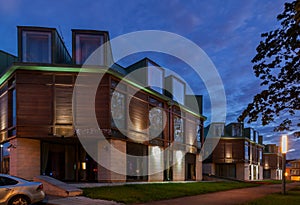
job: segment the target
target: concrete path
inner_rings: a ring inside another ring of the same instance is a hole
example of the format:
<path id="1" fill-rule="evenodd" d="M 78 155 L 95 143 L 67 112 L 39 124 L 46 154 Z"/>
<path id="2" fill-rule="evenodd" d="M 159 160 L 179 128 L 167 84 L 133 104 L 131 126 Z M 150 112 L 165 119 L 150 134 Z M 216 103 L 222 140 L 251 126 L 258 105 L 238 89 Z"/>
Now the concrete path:
<path id="1" fill-rule="evenodd" d="M 143 205 L 181 205 L 185 204 L 190 205 L 233 205 L 246 203 L 265 196 L 270 194 L 275 193 L 281 192 L 281 184 L 277 184 L 273 185 L 264 185 L 256 187 L 247 188 L 231 190 L 212 193 L 206 194 L 180 198 L 168 200 L 159 201 L 146 203 Z M 287 184 L 286 189 L 287 190 L 291 189 L 297 186 L 300 186 L 300 183 L 290 183 L 292 184 Z"/>
<path id="2" fill-rule="evenodd" d="M 48 199 L 44 200 L 43 204 L 48 205 L 121 205 L 123 204 L 112 201 L 102 200 L 91 199 L 86 197 L 80 196 L 75 196 L 77 197 L 72 197 L 60 198 L 54 197 L 56 198 L 51 197 Z"/>
<path id="3" fill-rule="evenodd" d="M 202 205 L 200 204 L 209 205 L 233 205 L 246 203 L 265 196 L 269 194 L 281 192 L 281 184 L 277 184 L 273 185 L 264 185 L 256 187 L 247 188 L 231 190 L 199 195 L 174 199 L 158 201 L 146 203 L 142 205 L 181 205 L 185 204 L 192 205 Z M 101 200 L 96 200 L 85 197 L 79 196 L 81 197 L 71 197 L 63 198 L 51 197 L 47 199 L 44 204 L 51 205 L 121 205 L 121 203 L 111 201 Z M 286 189 L 288 190 L 300 185 L 300 183 L 290 183 L 292 184 L 287 184 Z"/>

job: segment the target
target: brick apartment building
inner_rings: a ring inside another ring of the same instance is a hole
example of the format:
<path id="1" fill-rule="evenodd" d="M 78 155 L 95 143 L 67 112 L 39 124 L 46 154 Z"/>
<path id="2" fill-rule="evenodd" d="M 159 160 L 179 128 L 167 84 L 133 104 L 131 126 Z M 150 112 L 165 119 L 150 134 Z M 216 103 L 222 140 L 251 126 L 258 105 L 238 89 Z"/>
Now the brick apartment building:
<path id="1" fill-rule="evenodd" d="M 295 160 L 291 161 L 290 162 L 291 166 L 290 171 L 290 176 L 292 181 L 300 181 L 300 159 Z"/>
<path id="2" fill-rule="evenodd" d="M 282 178 L 282 155 L 280 152 L 279 147 L 275 144 L 266 144 L 265 147 L 263 154 L 263 175 L 264 179 L 268 179 L 281 180 Z"/>
<path id="3" fill-rule="evenodd" d="M 159 65 L 147 58 L 142 60 L 127 68 L 115 63 L 111 65 L 99 84 L 95 99 L 95 108 L 87 107 L 83 109 L 95 109 L 98 124 L 106 139 L 109 143 L 124 153 L 137 156 L 150 156 L 144 161 L 133 161 L 125 157 L 121 158 L 117 156 L 115 152 L 108 151 L 101 146 L 101 142 L 95 142 L 97 156 L 106 160 L 111 164 L 117 164 L 128 174 L 123 175 L 107 169 L 98 164 L 85 150 L 79 141 L 75 130 L 72 98 L 76 79 L 82 65 L 90 54 L 101 45 L 109 40 L 108 32 L 89 30 L 72 30 L 72 56 L 70 55 L 56 29 L 50 28 L 18 26 L 18 57 L 2 51 L 0 53 L 0 109 L 1 117 L 0 122 L 1 172 L 7 173 L 29 179 L 37 175 L 47 175 L 63 181 L 97 181 L 102 182 L 127 181 L 202 180 L 202 163 L 198 159 L 200 146 L 203 139 L 203 122 L 205 118 L 202 114 L 202 104 L 199 104 L 200 115 L 184 104 L 188 96 L 185 95 L 185 84 L 173 76 L 165 77 L 164 71 Z M 141 89 L 139 83 L 128 80 L 119 84 L 123 77 L 141 66 L 146 67 L 147 72 L 143 74 L 146 85 L 151 85 L 152 73 L 162 86 L 168 86 L 175 90 L 182 90 L 172 94 L 176 96 L 167 95 L 164 91 L 147 86 Z M 95 66 L 92 69 L 101 69 L 108 66 L 111 54 L 111 47 L 104 47 L 97 58 L 101 65 Z M 157 122 L 156 126 L 161 126 L 163 119 L 161 111 L 166 113 L 166 125 L 158 136 L 152 136 L 153 130 L 146 130 L 150 122 Z M 150 154 L 154 151 L 163 151 L 171 143 L 176 145 L 162 158 L 156 158 Z M 154 168 L 160 170 L 165 170 L 152 175 L 131 175 L 132 171 L 142 170 L 146 173 Z M 187 154 L 177 162 L 176 154 L 188 150 Z M 155 107 L 159 108 L 157 113 L 148 112 Z M 128 108 L 129 116 L 123 114 Z M 194 140 L 197 134 L 198 141 Z"/>
<path id="4" fill-rule="evenodd" d="M 251 128 L 244 128 L 243 123 L 231 123 L 225 126 L 225 123 L 212 123 L 204 130 L 212 129 L 213 131 L 210 137 L 221 136 L 221 137 L 216 147 L 213 152 L 203 163 L 203 174 L 213 175 L 228 178 L 242 180 L 259 180 L 263 179 L 262 153 L 264 148 L 262 140 L 262 136 L 259 136 L 258 132 Z"/>

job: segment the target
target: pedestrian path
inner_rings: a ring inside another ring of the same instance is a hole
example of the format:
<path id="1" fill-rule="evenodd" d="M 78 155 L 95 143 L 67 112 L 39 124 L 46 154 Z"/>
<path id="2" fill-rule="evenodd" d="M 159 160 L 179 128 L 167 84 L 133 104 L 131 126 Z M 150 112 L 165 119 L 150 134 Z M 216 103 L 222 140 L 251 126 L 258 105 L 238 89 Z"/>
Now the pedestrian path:
<path id="1" fill-rule="evenodd" d="M 92 199 L 85 197 L 81 196 L 77 196 L 75 197 L 57 198 L 52 198 L 50 197 L 47 201 L 47 198 L 44 202 L 44 204 L 49 205 L 121 205 L 121 203 L 118 203 L 113 201 L 101 200 Z"/>
<path id="2" fill-rule="evenodd" d="M 246 203 L 265 196 L 270 194 L 275 193 L 281 192 L 281 184 L 276 184 L 272 185 L 264 185 L 256 187 L 247 188 L 230 190 L 226 191 L 217 192 L 206 194 L 180 198 L 160 201 L 146 203 L 142 205 L 180 205 L 184 204 L 193 205 L 236 205 Z M 296 186 L 300 186 L 300 183 L 291 183 L 286 185 L 286 190 L 289 190 L 296 187 Z"/>

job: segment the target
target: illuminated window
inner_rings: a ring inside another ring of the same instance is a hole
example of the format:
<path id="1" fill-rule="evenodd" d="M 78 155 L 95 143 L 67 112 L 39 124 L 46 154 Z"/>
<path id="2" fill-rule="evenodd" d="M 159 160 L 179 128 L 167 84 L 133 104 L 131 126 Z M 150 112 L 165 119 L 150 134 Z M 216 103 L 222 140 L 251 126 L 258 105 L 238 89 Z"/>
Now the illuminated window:
<path id="1" fill-rule="evenodd" d="M 150 106 L 149 117 L 150 127 L 149 132 L 150 136 L 155 137 L 161 137 L 162 139 L 163 123 L 163 110 L 161 108 L 155 107 Z"/>
<path id="2" fill-rule="evenodd" d="M 125 114 L 126 109 L 125 105 L 126 101 L 125 99 L 125 95 L 119 92 L 115 91 L 114 91 L 111 98 L 111 126 L 113 127 L 122 128 L 126 128 L 126 119 L 125 121 L 126 112 Z"/>
<path id="3" fill-rule="evenodd" d="M 51 63 L 51 57 L 52 59 L 51 52 L 51 33 L 49 32 L 41 32 L 23 31 L 22 36 L 22 61 L 25 62 L 49 63 Z"/>
<path id="4" fill-rule="evenodd" d="M 175 116 L 174 119 L 174 141 L 183 143 L 184 129 L 183 130 L 184 124 L 183 119 L 179 117 Z"/>

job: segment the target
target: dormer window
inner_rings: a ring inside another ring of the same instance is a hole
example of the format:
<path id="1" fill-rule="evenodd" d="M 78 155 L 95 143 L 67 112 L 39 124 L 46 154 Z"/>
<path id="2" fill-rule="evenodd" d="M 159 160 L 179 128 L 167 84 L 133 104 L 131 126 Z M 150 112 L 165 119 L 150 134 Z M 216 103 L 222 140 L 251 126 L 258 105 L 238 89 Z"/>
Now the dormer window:
<path id="1" fill-rule="evenodd" d="M 88 62 L 96 65 L 105 65 L 105 57 L 106 53 L 104 47 L 101 47 L 106 41 L 107 34 L 105 32 L 97 31 L 75 30 L 73 30 L 73 54 L 74 62 L 77 64 L 84 64 L 87 59 L 97 50 L 97 58 L 93 59 L 93 61 L 95 60 L 98 62 Z"/>
<path id="2" fill-rule="evenodd" d="M 51 63 L 51 57 L 52 59 L 51 52 L 51 32 L 28 31 L 27 31 L 23 31 L 22 34 L 22 61 L 25 62 L 49 63 Z"/>
<path id="3" fill-rule="evenodd" d="M 151 88 L 156 91 L 162 94 L 163 94 L 163 86 L 164 74 L 164 70 L 158 66 L 151 62 L 148 62 L 148 85 L 150 85 L 150 89 Z"/>
<path id="4" fill-rule="evenodd" d="M 184 105 L 185 99 L 185 83 L 178 78 L 172 75 L 169 76 L 165 78 L 166 95 L 170 97 L 175 101 L 183 105 Z"/>

